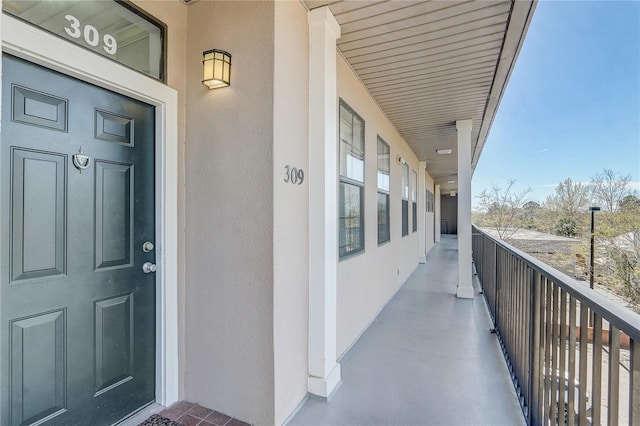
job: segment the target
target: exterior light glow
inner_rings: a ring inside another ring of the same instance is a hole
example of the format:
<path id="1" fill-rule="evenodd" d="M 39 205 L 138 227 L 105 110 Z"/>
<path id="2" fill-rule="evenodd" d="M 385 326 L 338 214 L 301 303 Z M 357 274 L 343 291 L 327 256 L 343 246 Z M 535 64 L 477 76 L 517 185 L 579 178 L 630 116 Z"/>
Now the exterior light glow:
<path id="1" fill-rule="evenodd" d="M 214 49 L 203 52 L 203 78 L 202 83 L 210 89 L 225 87 L 230 85 L 231 54 L 225 51 L 217 49 Z"/>
<path id="2" fill-rule="evenodd" d="M 447 155 L 452 153 L 452 149 L 438 149 L 436 150 L 437 154 L 442 155 Z"/>
<path id="3" fill-rule="evenodd" d="M 446 182 L 449 184 L 453 184 L 457 182 L 454 180 L 450 180 Z"/>

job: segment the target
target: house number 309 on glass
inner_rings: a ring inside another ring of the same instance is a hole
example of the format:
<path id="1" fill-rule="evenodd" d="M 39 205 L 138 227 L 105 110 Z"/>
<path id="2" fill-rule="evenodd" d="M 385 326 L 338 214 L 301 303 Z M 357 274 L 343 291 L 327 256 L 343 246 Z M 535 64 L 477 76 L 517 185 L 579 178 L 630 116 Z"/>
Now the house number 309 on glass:
<path id="1" fill-rule="evenodd" d="M 69 23 L 69 27 L 64 27 L 65 32 L 71 37 L 78 39 L 83 37 L 85 42 L 89 45 L 95 47 L 99 45 L 102 40 L 104 52 L 113 55 L 117 53 L 117 41 L 111 34 L 105 34 L 101 39 L 98 30 L 93 26 L 89 24 L 82 26 L 80 21 L 73 15 L 66 15 L 65 18 Z"/>
<path id="2" fill-rule="evenodd" d="M 291 167 L 287 164 L 285 167 L 285 173 L 284 182 L 294 184 L 301 185 L 304 180 L 304 171 L 295 167 Z"/>

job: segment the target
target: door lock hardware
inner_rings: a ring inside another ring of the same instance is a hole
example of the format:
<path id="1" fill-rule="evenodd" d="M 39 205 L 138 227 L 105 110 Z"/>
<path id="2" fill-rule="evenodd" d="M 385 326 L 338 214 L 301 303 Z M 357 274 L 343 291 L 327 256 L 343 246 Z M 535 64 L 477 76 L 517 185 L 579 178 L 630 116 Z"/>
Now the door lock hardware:
<path id="1" fill-rule="evenodd" d="M 147 253 L 153 251 L 154 249 L 154 245 L 151 241 L 147 241 L 143 243 L 142 248 L 143 252 Z"/>
<path id="2" fill-rule="evenodd" d="M 156 272 L 157 268 L 156 264 L 155 264 L 151 262 L 146 262 L 142 265 L 142 269 L 145 274 Z"/>

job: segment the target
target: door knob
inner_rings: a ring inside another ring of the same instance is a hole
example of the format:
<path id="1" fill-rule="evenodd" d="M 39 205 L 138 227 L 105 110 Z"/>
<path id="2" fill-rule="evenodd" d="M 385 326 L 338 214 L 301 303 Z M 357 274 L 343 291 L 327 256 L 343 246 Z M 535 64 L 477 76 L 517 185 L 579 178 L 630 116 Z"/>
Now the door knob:
<path id="1" fill-rule="evenodd" d="M 156 264 L 155 264 L 151 262 L 146 262 L 142 265 L 142 269 L 145 274 L 156 272 L 157 268 Z"/>

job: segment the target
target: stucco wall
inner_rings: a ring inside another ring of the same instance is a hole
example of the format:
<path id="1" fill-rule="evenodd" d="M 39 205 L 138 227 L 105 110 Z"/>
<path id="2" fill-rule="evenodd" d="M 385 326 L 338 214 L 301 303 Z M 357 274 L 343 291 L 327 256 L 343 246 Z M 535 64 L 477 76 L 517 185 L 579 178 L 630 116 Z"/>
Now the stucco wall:
<path id="1" fill-rule="evenodd" d="M 308 282 L 309 264 L 309 189 L 308 183 L 309 97 L 309 71 L 307 10 L 297 1 L 276 1 L 275 5 L 274 118 L 273 178 L 274 182 L 273 216 L 274 224 L 274 312 L 273 325 L 274 329 L 275 423 L 280 425 L 307 394 L 309 324 L 308 320 L 309 286 Z M 302 183 L 291 181 L 291 175 L 285 180 L 287 165 L 290 172 L 295 168 L 305 174 Z"/>
<path id="2" fill-rule="evenodd" d="M 337 306 L 337 356 L 343 354 L 415 269 L 419 258 L 418 233 L 412 231 L 412 209 L 409 207 L 409 236 L 401 237 L 401 206 L 402 174 L 401 167 L 395 160 L 399 154 L 405 158 L 411 171 L 418 171 L 418 161 L 415 155 L 373 100 L 342 57 L 338 53 L 337 68 L 338 95 L 365 120 L 365 191 L 364 199 L 365 237 L 365 251 L 341 260 L 338 265 Z M 379 134 L 390 146 L 391 155 L 390 188 L 390 231 L 391 241 L 378 247 L 377 238 L 377 138 Z"/>
<path id="3" fill-rule="evenodd" d="M 186 6 L 179 2 L 135 0 L 135 4 L 167 25 L 167 84 L 178 91 L 179 103 L 179 263 L 180 396 L 259 424 L 281 423 L 307 394 L 308 348 L 308 186 L 283 183 L 285 164 L 308 172 L 308 29 L 306 9 L 296 0 L 271 4 L 206 4 Z M 220 91 L 208 91 L 200 84 L 202 52 L 211 48 L 227 48 L 233 55 L 232 87 Z M 272 138 L 269 134 L 271 111 L 273 115 Z M 269 259 L 273 259 L 271 280 L 269 275 Z M 256 334 L 263 345 L 253 345 Z M 273 91 L 267 81 L 271 75 L 273 79 Z M 273 228 L 273 242 L 269 241 L 269 230 Z M 271 300 L 273 304 L 273 318 L 269 317 Z M 263 178 L 266 173 L 272 173 L 271 180 Z M 254 388 L 262 382 L 263 390 Z"/>
<path id="4" fill-rule="evenodd" d="M 188 6 L 186 57 L 187 68 L 186 193 L 186 215 L 185 398 L 255 424 L 272 424 L 274 420 L 273 298 L 274 265 L 273 260 L 273 178 L 274 99 L 273 95 L 274 3 L 261 1 L 219 2 L 201 1 Z M 224 49 L 232 54 L 231 87 L 210 91 L 201 84 L 202 52 L 212 48 Z"/>

